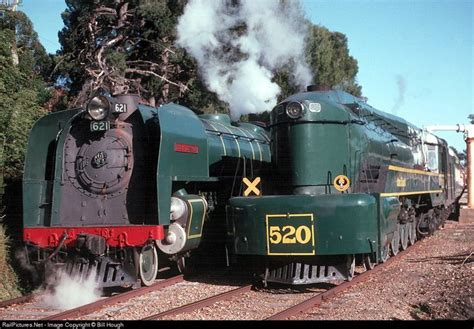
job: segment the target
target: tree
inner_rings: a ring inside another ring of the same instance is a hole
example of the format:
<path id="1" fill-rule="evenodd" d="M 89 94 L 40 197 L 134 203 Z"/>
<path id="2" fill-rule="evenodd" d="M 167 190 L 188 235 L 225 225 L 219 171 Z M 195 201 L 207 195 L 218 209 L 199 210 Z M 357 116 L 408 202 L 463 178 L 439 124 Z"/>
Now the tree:
<path id="1" fill-rule="evenodd" d="M 471 124 L 474 124 L 474 114 L 470 114 L 468 117 L 468 119 L 469 119 Z"/>
<path id="2" fill-rule="evenodd" d="M 3 155 L 5 179 L 12 179 L 18 178 L 22 176 L 24 156 L 29 131 L 35 121 L 47 111 L 41 106 L 49 99 L 49 93 L 45 86 L 44 79 L 48 74 L 50 67 L 50 61 L 49 57 L 39 41 L 31 22 L 23 12 L 6 11 L 0 21 L 0 65 L 2 69 L 0 75 L 0 139 L 5 140 Z"/>
<path id="3" fill-rule="evenodd" d="M 310 24 L 310 29 L 309 38 L 307 46 L 307 55 L 308 61 L 315 74 L 315 84 L 343 90 L 360 97 L 362 95 L 361 86 L 357 84 L 356 77 L 358 70 L 358 66 L 357 62 L 349 53 L 347 42 L 347 38 L 343 33 L 330 31 L 324 27 Z"/>
<path id="4" fill-rule="evenodd" d="M 466 163 L 467 159 L 467 150 L 465 149 L 461 152 L 458 151 L 455 147 L 451 146 L 450 147 L 455 154 L 463 165 Z"/>
<path id="5" fill-rule="evenodd" d="M 317 85 L 345 91 L 358 97 L 362 97 L 362 88 L 357 82 L 356 78 L 358 71 L 358 62 L 349 53 L 346 36 L 339 32 L 331 32 L 327 28 L 315 25 L 308 21 L 307 23 L 309 32 L 307 40 L 306 50 L 307 60 L 311 68 L 314 75 L 314 83 Z M 289 65 L 275 73 L 274 80 L 280 87 L 282 91 L 279 97 L 279 102 L 292 94 L 302 91 L 290 80 L 290 71 L 293 67 Z M 269 115 L 267 112 L 257 116 L 251 116 L 251 120 L 256 120 L 269 121 Z"/>
<path id="6" fill-rule="evenodd" d="M 135 93 L 147 100 L 152 106 L 180 99 L 199 105 L 205 105 L 201 97 L 198 101 L 196 95 L 186 97 L 184 92 L 192 90 L 194 94 L 201 94 L 203 86 L 197 81 L 194 62 L 185 55 L 184 51 L 174 46 L 176 24 L 185 4 L 185 0 L 161 0 L 157 1 L 145 0 L 120 0 L 92 1 L 66 0 L 67 8 L 62 16 L 66 27 L 58 34 L 62 48 L 59 52 L 60 59 L 54 74 L 55 78 L 66 77 L 71 96 L 76 96 L 76 103 L 83 102 L 89 95 L 102 89 L 110 94 Z"/>
<path id="7" fill-rule="evenodd" d="M 359 97 L 362 97 L 362 88 L 357 82 L 356 78 L 358 71 L 358 62 L 349 53 L 346 36 L 339 32 L 331 32 L 327 28 L 315 25 L 307 21 L 309 31 L 306 48 L 307 60 L 311 68 L 314 75 L 314 83 L 317 85 L 345 91 Z M 296 85 L 291 82 L 290 76 L 291 64 L 286 67 L 276 72 L 275 73 L 274 80 L 280 87 L 282 91 L 279 97 L 280 101 L 293 94 L 300 91 Z M 262 115 L 265 118 L 269 115 Z"/>

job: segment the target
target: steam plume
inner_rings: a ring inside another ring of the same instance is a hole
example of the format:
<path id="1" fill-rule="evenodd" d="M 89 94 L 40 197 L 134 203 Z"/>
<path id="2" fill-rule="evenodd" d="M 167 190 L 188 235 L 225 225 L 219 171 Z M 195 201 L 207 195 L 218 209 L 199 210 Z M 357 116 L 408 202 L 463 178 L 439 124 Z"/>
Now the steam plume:
<path id="1" fill-rule="evenodd" d="M 406 82 L 402 75 L 397 75 L 396 80 L 397 80 L 398 92 L 398 96 L 395 101 L 395 103 L 392 109 L 392 114 L 397 115 L 400 108 L 404 103 L 404 101 L 406 90 Z"/>
<path id="2" fill-rule="evenodd" d="M 44 293 L 41 301 L 43 305 L 60 310 L 66 310 L 74 308 L 94 302 L 100 298 L 101 290 L 97 286 L 94 280 L 95 276 L 95 272 L 93 270 L 85 280 L 78 280 L 80 279 L 69 276 L 66 272 L 59 272 L 59 277 L 47 286 L 47 289 Z"/>
<path id="3" fill-rule="evenodd" d="M 292 65 L 292 78 L 298 86 L 304 87 L 312 82 L 312 75 L 305 59 L 305 38 L 307 33 L 305 21 L 298 2 L 292 1 L 285 2 L 274 0 L 240 0 L 236 6 L 235 1 L 219 0 L 212 1 L 204 0 L 190 0 L 178 22 L 178 45 L 184 48 L 197 60 L 202 78 L 209 89 L 217 93 L 220 99 L 228 103 L 234 120 L 247 113 L 259 113 L 271 110 L 275 106 L 280 89 L 278 85 L 272 81 L 272 72 L 287 65 Z"/>

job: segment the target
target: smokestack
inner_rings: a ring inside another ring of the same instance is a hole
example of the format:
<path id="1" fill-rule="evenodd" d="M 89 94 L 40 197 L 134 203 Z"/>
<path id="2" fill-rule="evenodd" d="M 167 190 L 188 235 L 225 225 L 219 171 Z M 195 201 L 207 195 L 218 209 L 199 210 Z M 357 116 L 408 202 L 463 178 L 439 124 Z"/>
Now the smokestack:
<path id="1" fill-rule="evenodd" d="M 307 86 L 307 92 L 322 91 L 330 91 L 333 89 L 326 85 L 314 84 L 316 85 L 311 85 Z"/>

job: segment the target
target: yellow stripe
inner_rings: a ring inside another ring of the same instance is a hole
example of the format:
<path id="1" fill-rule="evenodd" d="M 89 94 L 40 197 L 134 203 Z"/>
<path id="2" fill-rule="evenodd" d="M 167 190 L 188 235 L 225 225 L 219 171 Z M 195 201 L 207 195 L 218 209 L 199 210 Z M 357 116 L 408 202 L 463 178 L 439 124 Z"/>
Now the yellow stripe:
<path id="1" fill-rule="evenodd" d="M 381 193 L 380 196 L 382 197 L 399 196 L 412 195 L 423 194 L 436 193 L 440 193 L 444 191 L 442 190 L 432 190 L 430 191 L 426 191 L 408 192 L 401 192 L 385 193 Z"/>
<path id="2" fill-rule="evenodd" d="M 260 160 L 261 161 L 263 160 L 263 156 L 262 151 L 260 144 L 261 143 L 257 140 L 256 136 L 253 135 L 253 133 L 249 132 L 250 135 L 257 145 L 259 150 Z M 271 153 L 270 156 L 271 158 Z"/>
<path id="3" fill-rule="evenodd" d="M 188 239 L 197 238 L 201 237 L 202 235 L 203 228 L 205 215 L 206 213 L 206 208 L 205 203 L 203 199 L 194 199 L 192 200 L 187 200 L 188 203 L 190 207 L 190 221 L 188 226 L 188 230 L 187 235 L 188 233 Z M 192 203 L 195 202 L 201 202 L 203 205 L 203 215 L 201 223 L 201 229 L 200 234 L 190 235 L 190 231 L 192 223 L 193 213 L 193 208 Z"/>
<path id="4" fill-rule="evenodd" d="M 222 143 L 224 154 L 225 157 L 227 154 L 225 145 L 224 141 L 221 134 L 220 136 L 219 134 L 220 139 Z M 219 132 L 216 127 L 214 127 L 208 120 L 204 120 L 216 131 L 214 132 Z"/>
<path id="5" fill-rule="evenodd" d="M 262 151 L 260 144 L 257 139 L 256 142 L 259 149 L 260 157 L 260 161 L 261 161 L 263 160 Z M 253 135 L 251 136 L 254 138 L 255 138 Z"/>
<path id="6" fill-rule="evenodd" d="M 272 253 L 268 252 L 267 255 L 273 256 L 271 255 L 280 256 L 304 256 L 315 255 L 315 253 L 314 248 L 312 253 Z"/>
<path id="7" fill-rule="evenodd" d="M 237 144 L 238 152 L 238 157 L 241 157 L 241 152 L 239 143 L 237 138 L 234 136 L 234 140 Z M 215 122 L 225 128 L 230 134 L 234 135 L 234 134 L 228 127 L 218 122 Z"/>
<path id="8" fill-rule="evenodd" d="M 253 146 L 251 140 L 252 139 L 248 137 L 245 131 L 237 127 L 235 128 L 239 130 L 240 130 L 244 136 L 248 138 L 248 141 L 251 147 L 252 153 L 252 160 L 255 160 L 255 154 Z"/>
<path id="9" fill-rule="evenodd" d="M 401 172 L 417 174 L 433 176 L 444 176 L 440 174 L 432 172 L 428 172 L 420 170 L 413 169 L 401 167 L 390 165 L 388 168 L 389 170 Z"/>

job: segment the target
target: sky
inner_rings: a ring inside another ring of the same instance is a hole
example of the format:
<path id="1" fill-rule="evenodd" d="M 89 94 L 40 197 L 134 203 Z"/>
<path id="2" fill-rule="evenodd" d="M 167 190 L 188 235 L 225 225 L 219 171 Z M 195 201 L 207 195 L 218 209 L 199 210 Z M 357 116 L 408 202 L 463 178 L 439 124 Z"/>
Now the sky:
<path id="1" fill-rule="evenodd" d="M 470 0 L 300 0 L 307 17 L 314 23 L 326 27 L 330 30 L 343 33 L 347 36 L 350 54 L 358 61 L 359 70 L 357 79 L 369 104 L 378 109 L 399 116 L 421 128 L 426 125 L 439 124 L 469 124 L 468 115 L 474 112 L 473 106 L 474 102 L 474 1 Z M 60 47 L 56 33 L 64 26 L 60 14 L 66 7 L 64 0 L 24 0 L 18 9 L 24 11 L 32 21 L 42 43 L 48 52 L 53 53 Z M 451 132 L 435 132 L 460 151 L 466 148 L 462 134 Z"/>

